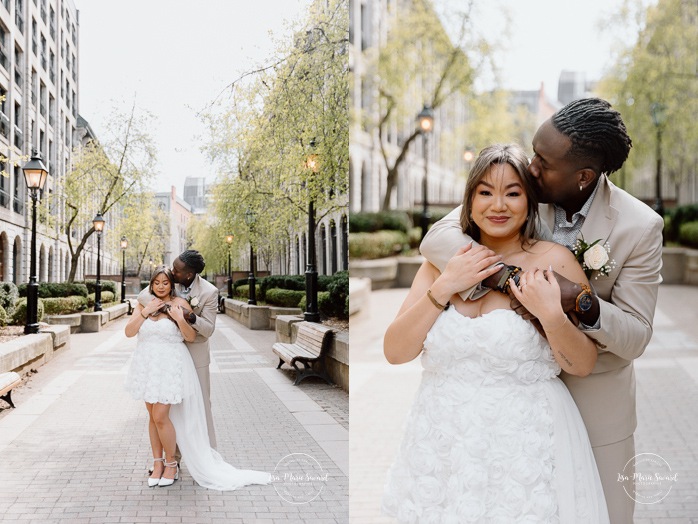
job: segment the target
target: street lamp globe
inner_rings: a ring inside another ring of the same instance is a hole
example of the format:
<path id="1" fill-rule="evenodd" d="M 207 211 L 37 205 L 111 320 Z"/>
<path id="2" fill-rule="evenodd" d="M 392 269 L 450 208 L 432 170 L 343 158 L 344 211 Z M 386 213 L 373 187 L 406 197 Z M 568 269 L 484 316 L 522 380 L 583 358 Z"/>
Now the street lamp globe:
<path id="1" fill-rule="evenodd" d="M 96 232 L 101 233 L 103 230 L 105 222 L 104 218 L 102 216 L 100 211 L 98 211 L 92 222 L 93 222 L 93 225 Z"/>
<path id="2" fill-rule="evenodd" d="M 430 106 L 424 105 L 417 117 L 418 122 L 419 130 L 424 134 L 430 133 L 433 129 L 434 115 L 433 111 Z"/>
<path id="3" fill-rule="evenodd" d="M 470 147 L 466 147 L 463 157 L 465 162 L 468 163 L 472 162 L 475 156 L 472 148 Z"/>
<path id="4" fill-rule="evenodd" d="M 234 236 L 235 235 L 230 234 L 226 236 L 226 241 L 229 245 L 232 244 Z"/>
<path id="5" fill-rule="evenodd" d="M 94 228 L 97 233 L 97 269 L 96 273 L 95 296 L 94 312 L 102 311 L 101 296 L 102 285 L 101 282 L 101 235 L 104 228 L 105 222 L 104 218 L 102 216 L 100 211 L 98 211 L 93 221 Z"/>
<path id="6" fill-rule="evenodd" d="M 123 250 L 127 249 L 128 245 L 128 242 L 126 237 L 124 236 L 122 236 L 120 242 L 120 246 L 122 250 Z"/>
<path id="7" fill-rule="evenodd" d="M 23 170 L 27 187 L 31 190 L 42 190 L 45 184 L 48 174 L 47 168 L 45 166 L 42 161 L 41 154 L 34 150 L 31 159 L 23 166 Z"/>

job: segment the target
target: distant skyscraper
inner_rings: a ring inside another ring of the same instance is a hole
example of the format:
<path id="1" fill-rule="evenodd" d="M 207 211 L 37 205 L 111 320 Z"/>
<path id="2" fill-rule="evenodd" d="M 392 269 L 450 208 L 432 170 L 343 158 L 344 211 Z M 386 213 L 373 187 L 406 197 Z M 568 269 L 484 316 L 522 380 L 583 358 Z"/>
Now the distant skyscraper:
<path id="1" fill-rule="evenodd" d="M 206 181 L 205 177 L 185 177 L 183 199 L 191 206 L 193 214 L 199 213 L 204 211 L 206 207 Z"/>

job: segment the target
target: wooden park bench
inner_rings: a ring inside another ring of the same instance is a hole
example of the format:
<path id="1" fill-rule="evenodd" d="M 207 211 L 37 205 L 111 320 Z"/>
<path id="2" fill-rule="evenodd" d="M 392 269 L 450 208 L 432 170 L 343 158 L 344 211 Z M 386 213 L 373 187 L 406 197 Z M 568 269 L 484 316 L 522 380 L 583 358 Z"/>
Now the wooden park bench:
<path id="1" fill-rule="evenodd" d="M 19 374 L 15 372 L 6 372 L 4 373 L 0 373 L 0 398 L 9 404 L 12 408 L 16 407 L 12 401 L 11 396 L 12 389 L 17 386 L 21 384 L 21 378 Z"/>
<path id="2" fill-rule="evenodd" d="M 298 328 L 296 340 L 292 344 L 278 342 L 273 345 L 273 351 L 280 359 L 277 369 L 281 368 L 282 364 L 286 362 L 295 369 L 297 373 L 294 385 L 298 385 L 303 379 L 312 376 L 317 376 L 325 380 L 329 384 L 333 384 L 326 371 L 325 360 L 333 339 L 334 333 L 332 329 L 316 323 L 303 321 L 295 324 Z M 298 367 L 299 362 L 304 367 Z"/>

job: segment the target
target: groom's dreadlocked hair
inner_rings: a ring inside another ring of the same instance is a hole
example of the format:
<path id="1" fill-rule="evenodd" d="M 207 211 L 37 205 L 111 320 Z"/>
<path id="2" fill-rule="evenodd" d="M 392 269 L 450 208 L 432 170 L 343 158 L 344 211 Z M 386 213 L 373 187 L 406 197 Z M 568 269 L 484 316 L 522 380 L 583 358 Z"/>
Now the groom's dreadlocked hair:
<path id="1" fill-rule="evenodd" d="M 204 258 L 198 251 L 194 250 L 186 250 L 179 255 L 179 259 L 189 268 L 197 274 L 199 274 L 204 270 L 205 266 Z"/>
<path id="2" fill-rule="evenodd" d="M 555 128 L 571 140 L 571 146 L 568 152 L 569 156 L 591 162 L 599 171 L 609 174 L 620 169 L 627 158 L 632 145 L 620 113 L 612 108 L 607 101 L 597 98 L 587 98 L 571 102 L 554 114 L 551 120 Z"/>

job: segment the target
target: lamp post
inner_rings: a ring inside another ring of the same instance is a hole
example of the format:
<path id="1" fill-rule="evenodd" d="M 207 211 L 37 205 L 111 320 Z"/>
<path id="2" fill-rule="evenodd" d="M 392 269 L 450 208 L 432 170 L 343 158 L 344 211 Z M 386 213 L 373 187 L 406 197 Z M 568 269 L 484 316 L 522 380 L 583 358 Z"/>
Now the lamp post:
<path id="1" fill-rule="evenodd" d="M 470 165 L 473 160 L 475 156 L 474 152 L 474 148 L 471 146 L 466 146 L 463 156 L 464 160 L 469 167 Z"/>
<path id="2" fill-rule="evenodd" d="M 100 270 L 101 266 L 101 255 L 100 251 L 101 243 L 101 236 L 105 222 L 99 210 L 93 221 L 94 228 L 97 233 L 97 269 L 96 274 L 95 299 L 94 312 L 102 311 L 101 300 L 101 292 L 102 290 Z"/>
<path id="3" fill-rule="evenodd" d="M 126 274 L 125 269 L 125 253 L 128 246 L 128 242 L 126 237 L 122 236 L 120 241 L 120 245 L 122 252 L 122 271 L 121 294 L 121 303 L 126 303 L 125 293 L 126 295 L 126 285 L 125 278 Z"/>
<path id="4" fill-rule="evenodd" d="M 248 304 L 252 305 L 256 305 L 256 281 L 254 271 L 254 252 L 252 235 L 256 218 L 256 214 L 252 209 L 248 209 L 245 214 L 245 221 L 248 226 L 250 233 L 250 270 L 248 280 L 249 293 L 248 298 Z"/>
<path id="5" fill-rule="evenodd" d="M 315 223 L 315 219 L 314 200 L 310 194 L 309 184 L 307 184 L 309 191 L 308 214 L 308 238 L 307 261 L 305 276 L 306 278 L 306 309 L 304 316 L 304 321 L 320 323 L 320 316 L 318 306 L 318 276 L 316 264 Z M 319 164 L 317 154 L 313 153 L 306 158 L 306 167 L 315 175 L 319 170 Z M 316 147 L 313 139 L 310 144 L 312 148 Z"/>
<path id="6" fill-rule="evenodd" d="M 652 208 L 661 216 L 664 217 L 664 209 L 661 190 L 661 169 L 662 159 L 661 146 L 662 128 L 666 118 L 665 106 L 656 102 L 651 104 L 650 110 L 653 122 L 656 128 L 657 137 L 656 144 L 656 188 L 655 201 Z"/>
<path id="7" fill-rule="evenodd" d="M 226 241 L 228 245 L 228 275 L 227 282 L 228 298 L 231 299 L 233 298 L 233 282 L 232 278 L 231 257 L 231 246 L 233 241 L 234 235 L 230 234 L 226 236 Z"/>
<path id="8" fill-rule="evenodd" d="M 24 173 L 26 184 L 29 190 L 32 201 L 32 226 L 30 260 L 30 277 L 27 289 L 27 311 L 26 324 L 24 330 L 24 334 L 34 334 L 39 332 L 38 315 L 38 286 L 36 272 L 36 201 L 38 197 L 38 191 L 42 190 L 48 176 L 48 172 L 42 161 L 41 154 L 34 150 L 31 158 L 22 168 Z"/>
<path id="9" fill-rule="evenodd" d="M 420 220 L 421 230 L 421 236 L 423 240 L 426 235 L 429 223 L 428 200 L 428 137 L 433 129 L 433 119 L 434 121 L 433 111 L 429 106 L 425 105 L 417 116 L 419 132 L 423 135 L 423 146 L 424 166 L 423 185 L 422 189 L 423 193 L 423 204 L 422 215 Z"/>

